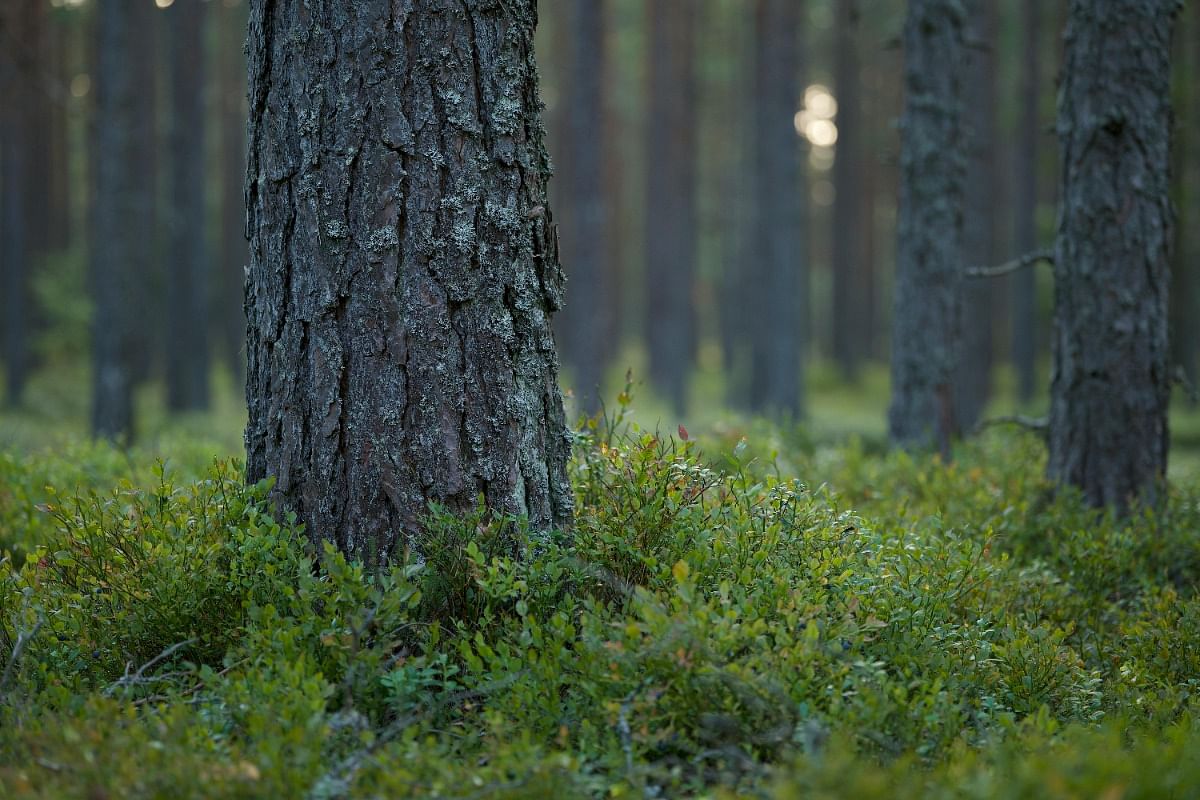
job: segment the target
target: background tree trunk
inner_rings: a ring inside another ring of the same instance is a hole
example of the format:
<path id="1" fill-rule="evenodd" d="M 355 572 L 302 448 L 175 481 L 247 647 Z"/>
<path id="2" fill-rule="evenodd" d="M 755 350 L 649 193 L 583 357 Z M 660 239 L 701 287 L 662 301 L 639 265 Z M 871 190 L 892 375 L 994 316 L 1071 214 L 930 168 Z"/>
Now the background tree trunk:
<path id="1" fill-rule="evenodd" d="M 29 78 L 23 74 L 15 53 L 8 53 L 0 63 L 0 86 L 8 99 L 0 108 L 0 296 L 3 318 L 2 336 L 5 383 L 5 405 L 18 406 L 23 398 L 29 368 L 28 309 L 29 258 L 26 183 L 28 160 L 26 112 Z M 13 23 L 16 16 L 11 9 L 4 22 L 16 31 L 21 30 Z M 16 39 L 21 34 L 5 31 Z"/>
<path id="2" fill-rule="evenodd" d="M 997 263 L 999 218 L 1003 205 L 999 200 L 1001 188 L 998 167 L 996 52 L 998 45 L 998 18 L 995 0 L 970 0 L 965 4 L 968 10 L 968 59 L 964 97 L 965 133 L 968 149 L 963 242 L 964 268 Z M 955 419 L 964 431 L 974 430 L 991 396 L 994 355 L 993 316 L 994 298 L 1003 291 L 1005 278 L 968 280 L 964 282 L 963 352 L 958 366 L 955 399 Z"/>
<path id="3" fill-rule="evenodd" d="M 799 417 L 804 413 L 801 392 L 804 327 L 807 322 L 807 261 L 804 249 L 806 218 L 800 155 L 801 141 L 795 130 L 794 117 L 800 103 L 800 5 L 792 0 L 757 0 L 758 46 L 754 50 L 756 80 L 754 145 L 756 274 L 752 280 L 757 295 L 753 313 L 750 400 L 753 410 Z"/>
<path id="4" fill-rule="evenodd" d="M 606 73 L 605 20 L 607 3 L 603 0 L 574 0 L 569 4 L 571 51 L 564 114 L 566 118 L 565 155 L 559 169 L 562 222 L 562 243 L 567 285 L 568 307 L 562 319 L 565 333 L 564 357 L 573 369 L 575 394 L 581 411 L 591 415 L 599 410 L 601 385 L 611 351 L 613 266 L 610 251 L 608 194 L 605 185 L 609 152 L 606 133 L 605 96 Z"/>
<path id="5" fill-rule="evenodd" d="M 250 118 L 247 190 L 251 256 L 248 289 L 248 480 L 275 475 L 274 497 L 301 520 L 314 540 L 331 540 L 349 554 L 377 564 L 406 547 L 420 552 L 423 519 L 432 501 L 458 513 L 473 509 L 481 498 L 496 513 L 526 514 L 536 530 L 571 524 L 573 502 L 566 472 L 571 438 L 564 420 L 550 316 L 562 303 L 562 277 L 546 193 L 549 164 L 543 144 L 532 43 L 536 16 L 534 0 L 483 3 L 419 0 L 402 8 L 374 3 L 313 7 L 254 0 L 249 25 Z"/>
<path id="6" fill-rule="evenodd" d="M 695 165 L 695 126 L 693 58 L 695 11 L 690 0 L 661 0 L 647 4 L 650 86 L 648 115 L 646 213 L 646 332 L 652 381 L 666 396 L 679 414 L 686 405 L 687 386 L 696 345 L 693 300 L 696 250 Z"/>
<path id="7" fill-rule="evenodd" d="M 838 136 L 833 174 L 835 190 L 832 233 L 833 311 L 832 332 L 834 357 L 845 380 L 857 381 L 861 361 L 867 356 L 872 309 L 867 298 L 869 282 L 865 258 L 864 213 L 868 207 L 864 200 L 864 155 L 860 137 L 861 80 L 858 53 L 858 0 L 837 0 L 835 24 L 834 89 L 838 104 L 837 118 Z"/>
<path id="8" fill-rule="evenodd" d="M 962 225 L 965 169 L 960 85 L 965 65 L 963 5 L 959 0 L 910 0 L 905 32 L 905 104 L 903 116 L 896 280 L 892 346 L 892 394 L 888 426 L 892 442 L 902 447 L 921 448 L 937 445 L 948 458 L 951 438 L 957 433 L 952 389 L 958 361 L 958 340 L 961 330 Z"/>
<path id="9" fill-rule="evenodd" d="M 217 322 L 218 343 L 237 386 L 245 382 L 245 364 L 246 320 L 244 310 L 244 285 L 247 260 L 245 196 L 243 191 L 246 160 L 245 60 L 241 49 L 246 25 L 246 9 L 243 3 L 221 6 L 216 22 L 221 33 L 218 59 L 218 108 L 220 119 L 220 200 L 219 271 L 215 281 L 218 287 L 222 311 Z"/>
<path id="10" fill-rule="evenodd" d="M 1043 0 L 1024 0 L 1022 7 L 1022 33 L 1024 41 L 1021 76 L 1022 81 L 1017 160 L 1015 172 L 1016 198 L 1014 237 L 1017 255 L 1037 250 L 1038 176 L 1039 141 L 1042 126 L 1040 114 L 1041 77 L 1041 9 Z M 1017 376 L 1018 396 L 1022 405 L 1031 402 L 1036 389 L 1037 347 L 1037 303 L 1035 270 L 1027 268 L 1017 272 L 1012 279 L 1012 356 Z"/>
<path id="11" fill-rule="evenodd" d="M 158 87 L 163 64 L 159 32 L 163 12 L 151 2 L 136 2 L 131 7 L 132 50 L 126 57 L 132 61 L 134 107 L 131 124 L 131 159 L 125 166 L 133 195 L 138 233 L 128 245 L 132 259 L 130 270 L 133 277 L 129 287 L 131 304 L 140 311 L 136 322 L 128 326 L 134 383 L 142 383 L 159 374 L 165 353 L 164 336 L 172 311 L 163 302 L 168 271 L 180 268 L 179 263 L 166 264 L 163 255 L 163 223 L 172 224 L 171 219 L 160 211 L 159 173 L 160 159 L 160 136 Z"/>
<path id="12" fill-rule="evenodd" d="M 130 311 L 133 254 L 132 242 L 144 232 L 138 219 L 129 164 L 134 160 L 132 126 L 135 105 L 132 56 L 132 4 L 109 2 L 96 6 L 96 20 L 95 196 L 92 205 L 91 277 L 94 312 L 92 331 L 93 363 L 93 392 L 92 427 L 96 436 L 112 438 L 130 437 L 133 433 L 131 342 L 130 328 L 135 320 Z"/>
<path id="13" fill-rule="evenodd" d="M 1172 195 L 1176 209 L 1191 209 L 1200 195 L 1194 175 L 1198 155 L 1194 145 L 1199 110 L 1195 106 L 1196 86 L 1200 85 L 1196 73 L 1200 66 L 1199 52 L 1200 26 L 1196 26 L 1196 15 L 1184 15 L 1179 21 L 1174 40 L 1175 65 L 1173 78 L 1176 116 L 1172 173 Z M 1172 367 L 1181 369 L 1194 388 L 1197 381 L 1197 352 L 1200 336 L 1196 290 L 1197 248 L 1198 237 L 1194 226 L 1182 221 L 1176 227 L 1176 237 L 1172 263 L 1170 306 L 1171 352 Z"/>
<path id="14" fill-rule="evenodd" d="M 174 411 L 207 409 L 209 402 L 208 297 L 210 284 L 208 272 L 205 188 L 208 177 L 205 167 L 205 127 L 204 76 L 205 66 L 204 25 L 206 4 L 198 2 L 177 2 L 167 9 L 172 90 L 170 146 L 171 178 L 169 230 L 171 256 L 167 271 L 166 370 L 167 408 Z"/>
<path id="15" fill-rule="evenodd" d="M 1062 206 L 1056 250 L 1054 348 L 1048 472 L 1053 480 L 1081 488 L 1089 503 L 1124 509 L 1135 496 L 1153 504 L 1167 467 L 1168 439 L 1167 411 L 1171 382 L 1168 335 L 1168 292 L 1173 216 L 1169 199 L 1171 109 L 1169 59 L 1172 27 L 1179 0 L 1071 0 L 1057 122 L 1062 151 Z"/>

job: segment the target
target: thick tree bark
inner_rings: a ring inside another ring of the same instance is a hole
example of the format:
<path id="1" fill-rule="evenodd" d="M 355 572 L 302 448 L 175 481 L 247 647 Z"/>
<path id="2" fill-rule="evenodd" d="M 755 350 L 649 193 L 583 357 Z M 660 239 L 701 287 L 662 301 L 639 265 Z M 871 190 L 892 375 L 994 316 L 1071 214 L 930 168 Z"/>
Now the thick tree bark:
<path id="1" fill-rule="evenodd" d="M 908 448 L 925 448 L 937 445 L 948 458 L 950 440 L 957 432 L 952 385 L 958 364 L 958 341 L 961 331 L 963 253 L 962 238 L 965 167 L 960 83 L 965 65 L 964 31 L 965 13 L 961 0 L 910 0 L 905 32 L 905 107 L 903 116 L 896 282 L 892 345 L 892 397 L 889 412 L 889 432 L 894 444 Z"/>
<path id="2" fill-rule="evenodd" d="M 205 140 L 206 117 L 204 100 L 205 50 L 203 32 L 206 5 L 199 2 L 176 2 L 167 11 L 170 46 L 171 106 L 170 159 L 171 164 L 169 233 L 171 258 L 167 268 L 166 370 L 167 407 L 174 412 L 208 408 L 209 400 L 208 300 L 210 285 L 207 254 Z"/>
<path id="3" fill-rule="evenodd" d="M 1043 0 L 1024 0 L 1022 6 L 1022 25 L 1024 44 L 1022 56 L 1022 90 L 1018 140 L 1018 153 L 1015 175 L 1016 188 L 1015 235 L 1016 250 L 1019 255 L 1037 250 L 1038 173 L 1039 141 L 1042 125 L 1039 112 L 1041 91 L 1041 9 Z M 1036 387 L 1037 336 L 1036 289 L 1035 271 L 1027 268 L 1014 274 L 1012 284 L 1012 356 L 1017 375 L 1018 397 L 1022 403 L 1031 403 Z"/>
<path id="4" fill-rule="evenodd" d="M 564 156 L 559 185 L 561 201 L 563 258 L 568 279 L 567 291 L 568 305 L 562 318 L 564 333 L 564 357 L 573 370 L 576 397 L 581 411 L 591 414 L 600 410 L 600 390 L 611 349 L 612 324 L 612 291 L 608 196 L 605 185 L 609 153 L 606 139 L 605 90 L 606 76 L 605 19 L 607 3 L 602 0 L 573 0 L 566 8 L 570 18 L 571 51 L 564 114 L 566 123 Z"/>
<path id="5" fill-rule="evenodd" d="M 695 328 L 693 296 L 696 250 L 695 149 L 694 11 L 690 0 L 661 0 L 647 5 L 650 84 L 647 116 L 646 261 L 646 338 L 649 350 L 651 379 L 680 414 L 684 409 L 695 348 Z"/>
<path id="6" fill-rule="evenodd" d="M 864 199 L 864 155 L 860 137 L 861 80 L 857 44 L 857 31 L 859 20 L 859 0 L 837 0 L 835 31 L 834 88 L 838 104 L 837 123 L 839 132 L 833 174 L 835 190 L 832 233 L 833 311 L 832 330 L 833 354 L 845 380 L 857 381 L 861 361 L 868 354 L 871 310 L 867 296 L 869 281 L 865 260 L 864 212 L 868 209 Z"/>
<path id="7" fill-rule="evenodd" d="M 94 305 L 92 332 L 93 362 L 92 430 L 97 436 L 119 439 L 133 435 L 131 343 L 130 329 L 134 314 L 130 307 L 131 287 L 132 242 L 143 233 L 138 219 L 129 165 L 133 160 L 131 127 L 135 106 L 133 72 L 130 56 L 134 44 L 131 32 L 133 7 L 125 3 L 102 3 L 96 8 L 96 28 L 95 195 L 92 205 L 91 281 Z"/>
<path id="8" fill-rule="evenodd" d="M 1177 209 L 1184 214 L 1191 213 L 1200 203 L 1200 194 L 1193 175 L 1198 154 L 1194 148 L 1195 130 L 1198 124 L 1194 95 L 1200 83 L 1197 77 L 1200 30 L 1195 18 L 1183 15 L 1175 32 L 1174 99 L 1177 120 L 1175 130 L 1172 175 L 1173 184 L 1172 195 Z M 1196 269 L 1198 256 L 1197 245 L 1200 240 L 1194 227 L 1182 220 L 1177 226 L 1172 269 L 1170 301 L 1171 360 L 1173 366 L 1181 369 L 1191 384 L 1196 386 L 1200 327 L 1197 323 Z"/>
<path id="9" fill-rule="evenodd" d="M 964 130 L 968 147 L 963 244 L 964 268 L 995 263 L 999 257 L 998 234 L 1000 180 L 998 169 L 996 55 L 999 39 L 996 0 L 968 0 L 968 61 L 964 90 Z M 968 431 L 975 428 L 991 396 L 994 348 L 993 325 L 993 300 L 1003 290 L 1005 277 L 986 280 L 969 280 L 964 283 L 963 350 L 956 377 L 955 416 L 961 428 Z"/>
<path id="10" fill-rule="evenodd" d="M 536 14 L 534 0 L 419 0 L 401 5 L 370 3 L 307 6 L 254 0 L 249 25 L 250 124 L 247 186 L 250 269 L 248 281 L 248 479 L 275 476 L 274 497 L 304 523 L 312 540 L 331 540 L 345 552 L 377 565 L 405 548 L 421 553 L 422 523 L 432 501 L 458 512 L 473 509 L 481 499 L 496 513 L 526 514 L 535 530 L 570 525 L 573 503 L 566 472 L 571 438 L 564 419 L 550 318 L 563 299 L 556 235 L 546 200 L 548 161 L 544 148 L 532 46 Z"/>
<path id="11" fill-rule="evenodd" d="M 1179 0 L 1072 0 L 1066 35 L 1065 65 L 1059 97 L 1058 126 L 1062 155 L 1062 206 L 1056 250 L 1054 349 L 1048 473 L 1055 481 L 1079 487 L 1090 503 L 1124 509 L 1134 497 L 1154 503 L 1167 467 L 1168 437 L 1167 409 L 1171 383 L 1168 336 L 1168 292 L 1173 219 L 1169 198 L 1171 120 L 1169 59 L 1172 28 Z"/>
<path id="12" fill-rule="evenodd" d="M 219 52 L 218 78 L 221 151 L 220 182 L 219 271 L 216 277 L 220 300 L 216 323 L 219 345 L 236 384 L 243 385 L 245 376 L 246 319 L 243 307 L 245 269 L 248 261 L 244 183 L 246 156 L 245 58 L 237 31 L 245 31 L 246 12 L 244 4 L 221 6 L 217 22 L 221 32 Z"/>
<path id="13" fill-rule="evenodd" d="M 756 10 L 758 46 L 755 50 L 755 160 L 756 275 L 753 280 L 757 295 L 754 312 L 750 386 L 751 409 L 796 417 L 803 415 L 803 336 L 807 318 L 807 261 L 804 249 L 806 219 L 800 162 L 800 141 L 793 122 L 800 99 L 800 5 L 792 0 L 758 0 Z"/>

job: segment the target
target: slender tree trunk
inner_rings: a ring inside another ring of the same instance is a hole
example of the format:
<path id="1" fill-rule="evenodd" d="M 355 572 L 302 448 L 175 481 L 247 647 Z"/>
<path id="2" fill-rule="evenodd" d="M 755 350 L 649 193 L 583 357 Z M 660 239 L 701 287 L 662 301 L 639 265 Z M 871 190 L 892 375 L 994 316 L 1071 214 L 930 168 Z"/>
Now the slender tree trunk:
<path id="1" fill-rule="evenodd" d="M 26 195 L 27 152 L 25 115 L 28 86 L 15 60 L 9 55 L 0 64 L 0 84 L 7 96 L 17 100 L 0 106 L 0 296 L 3 318 L 2 336 L 5 373 L 5 404 L 11 406 L 19 405 L 23 399 L 29 364 L 28 327 L 28 294 L 29 258 Z"/>
<path id="2" fill-rule="evenodd" d="M 205 50 L 203 32 L 206 5 L 199 2 L 177 2 L 167 10 L 169 35 L 172 98 L 170 146 L 171 177 L 169 231 L 171 259 L 167 270 L 166 384 L 168 409 L 177 411 L 205 409 L 209 403 L 208 296 L 210 285 L 207 254 L 205 140 L 206 117 L 204 100 Z"/>
<path id="3" fill-rule="evenodd" d="M 527 515 L 535 530 L 570 525 L 573 503 L 566 472 L 571 438 L 564 419 L 550 319 L 561 303 L 563 278 L 546 193 L 549 165 L 543 142 L 532 42 L 536 16 L 534 0 L 497 3 L 417 0 L 402 7 L 371 3 L 312 7 L 253 0 L 249 28 L 250 121 L 247 189 L 251 260 L 248 282 L 248 480 L 275 476 L 274 496 L 304 523 L 312 540 L 332 540 L 345 552 L 378 564 L 408 547 L 420 554 L 422 523 L 432 501 L 458 512 L 474 509 L 481 498 L 496 513 Z"/>
<path id="4" fill-rule="evenodd" d="M 793 122 L 800 100 L 800 6 L 793 0 L 758 0 L 756 10 L 758 46 L 755 50 L 755 201 L 757 270 L 751 367 L 750 398 L 752 409 L 797 417 L 804 413 L 801 391 L 803 380 L 803 336 L 807 318 L 807 262 L 804 249 L 806 217 L 800 165 L 800 141 Z"/>
<path id="5" fill-rule="evenodd" d="M 160 231 L 164 220 L 159 207 L 159 123 L 158 79 L 161 70 L 159 30 L 162 12 L 150 2 L 136 2 L 131 7 L 132 51 L 127 57 L 132 61 L 134 110 L 132 114 L 130 160 L 124 167 L 128 172 L 139 232 L 129 244 L 132 278 L 129 289 L 132 305 L 140 311 L 137 321 L 128 328 L 134 384 L 148 381 L 161 365 L 164 351 L 163 335 L 170 312 L 161 301 L 166 274 Z"/>
<path id="6" fill-rule="evenodd" d="M 646 122 L 648 130 L 647 150 L 646 297 L 646 336 L 649 350 L 651 378 L 680 414 L 684 410 L 695 345 L 693 286 L 695 270 L 695 80 L 693 75 L 694 11 L 690 0 L 661 0 L 648 4 L 650 91 Z"/>
<path id="7" fill-rule="evenodd" d="M 971 43 L 968 53 L 964 104 L 965 132 L 968 147 L 963 244 L 964 267 L 995 263 L 1000 252 L 997 246 L 1000 182 L 998 172 L 996 49 L 999 45 L 996 0 L 970 0 L 965 4 L 968 10 L 968 39 Z M 957 374 L 955 404 L 956 420 L 963 430 L 975 429 L 991 396 L 994 348 L 993 325 L 993 298 L 1002 291 L 1004 278 L 987 280 L 967 280 L 964 285 L 963 351 Z"/>
<path id="8" fill-rule="evenodd" d="M 961 317 L 962 238 L 965 167 L 960 83 L 966 62 L 964 43 L 965 14 L 961 0 L 911 0 L 904 34 L 906 99 L 903 117 L 896 282 L 892 345 L 892 398 L 889 413 L 889 433 L 894 444 L 911 449 L 937 446 L 948 459 L 951 438 L 957 433 L 952 389 L 957 367 Z"/>
<path id="9" fill-rule="evenodd" d="M 1042 0 L 1024 0 L 1022 11 L 1023 38 L 1021 107 L 1018 140 L 1018 155 L 1015 173 L 1016 188 L 1015 231 L 1016 249 L 1018 253 L 1032 252 L 1037 248 L 1038 176 L 1039 139 L 1042 125 L 1040 117 L 1041 73 L 1041 14 Z M 1037 333 L 1036 275 L 1032 269 L 1024 269 L 1015 274 L 1013 280 L 1013 330 L 1012 349 L 1018 384 L 1018 397 L 1023 404 L 1031 403 L 1036 389 Z"/>
<path id="10" fill-rule="evenodd" d="M 574 370 L 576 395 L 581 411 L 592 415 L 600 409 L 600 392 L 610 349 L 612 293 L 608 198 L 605 189 L 609 152 L 606 140 L 605 88 L 606 66 L 605 32 L 606 0 L 574 0 L 569 5 L 572 48 L 566 93 L 565 180 L 560 182 L 563 215 L 562 240 L 569 303 L 563 317 L 568 345 L 564 356 Z"/>
<path id="11" fill-rule="evenodd" d="M 130 307 L 131 289 L 132 242 L 144 232 L 138 219 L 129 165 L 133 160 L 132 120 L 135 107 L 133 72 L 130 56 L 132 46 L 132 4 L 109 2 L 98 5 L 95 11 L 96 40 L 95 195 L 92 205 L 91 279 L 94 308 L 92 332 L 93 364 L 92 428 L 97 437 L 128 438 L 133 432 L 131 343 L 130 328 L 134 314 Z"/>
<path id="12" fill-rule="evenodd" d="M 1192 165 L 1198 155 L 1193 148 L 1194 129 L 1198 122 L 1193 97 L 1200 61 L 1194 57 L 1200 47 L 1194 43 L 1200 34 L 1193 21 L 1185 15 L 1178 25 L 1173 44 L 1175 48 L 1174 87 L 1176 117 L 1172 174 L 1173 183 L 1172 194 L 1177 209 L 1184 214 L 1189 213 L 1200 197 L 1192 182 Z M 1197 380 L 1197 349 L 1200 327 L 1197 323 L 1196 272 L 1196 230 L 1185 221 L 1177 225 L 1172 268 L 1170 305 L 1171 353 L 1172 366 L 1181 370 L 1194 387 Z"/>
<path id="13" fill-rule="evenodd" d="M 1154 503 L 1167 467 L 1168 439 L 1167 409 L 1171 383 L 1168 336 L 1168 291 L 1173 219 L 1169 198 L 1171 108 L 1169 58 L 1172 28 L 1179 0 L 1072 0 L 1066 35 L 1066 55 L 1058 109 L 1058 126 L 1062 152 L 1062 208 L 1056 249 L 1054 351 L 1048 473 L 1056 481 L 1078 487 L 1090 503 L 1124 509 L 1134 497 Z"/>
<path id="14" fill-rule="evenodd" d="M 245 58 L 237 31 L 245 31 L 245 5 L 240 4 L 234 6 L 222 5 L 217 22 L 221 31 L 218 72 L 221 149 L 220 188 L 220 268 L 216 280 L 221 292 L 217 324 L 220 344 L 236 385 L 244 384 L 246 319 L 243 306 L 245 271 L 248 260 L 244 183 L 246 157 Z"/>
<path id="15" fill-rule="evenodd" d="M 749 399 L 750 354 L 753 332 L 757 246 L 754 206 L 755 180 L 753 167 L 755 156 L 753 111 L 756 82 L 752 53 L 757 46 L 757 20 L 739 12 L 740 26 L 726 29 L 737 66 L 729 109 L 728 124 L 733 128 L 734 134 L 729 156 L 733 162 L 732 186 L 728 199 L 735 235 L 731 236 L 725 251 L 721 279 L 722 295 L 719 307 L 727 401 L 732 407 L 750 411 Z"/>
<path id="16" fill-rule="evenodd" d="M 844 379 L 857 381 L 861 361 L 866 354 L 869 339 L 865 336 L 870 318 L 870 309 L 865 300 L 867 279 L 864 254 L 863 219 L 864 205 L 863 152 L 860 142 L 860 70 L 857 48 L 858 0 L 836 0 L 834 88 L 838 104 L 837 122 L 839 134 L 833 171 L 835 191 L 832 238 L 833 304 L 833 353 Z"/>

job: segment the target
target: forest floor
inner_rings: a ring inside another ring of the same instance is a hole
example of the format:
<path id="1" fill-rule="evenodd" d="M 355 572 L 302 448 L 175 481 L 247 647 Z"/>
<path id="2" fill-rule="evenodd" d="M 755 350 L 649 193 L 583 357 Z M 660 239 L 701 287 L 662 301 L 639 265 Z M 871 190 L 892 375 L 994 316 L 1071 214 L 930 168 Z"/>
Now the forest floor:
<path id="1" fill-rule="evenodd" d="M 139 396 L 140 441 L 125 451 L 86 440 L 82 375 L 38 378 L 26 413 L 0 415 L 0 685 L 0 796 L 16 798 L 103 797 L 405 797 L 1146 798 L 1200 795 L 1200 480 L 1178 469 L 1164 505 L 1117 521 L 1044 481 L 1044 446 L 1034 434 L 997 428 L 956 447 L 954 463 L 885 451 L 882 423 L 887 378 L 876 368 L 858 388 L 839 387 L 819 370 L 810 381 L 812 425 L 783 427 L 706 412 L 685 418 L 689 441 L 679 441 L 676 421 L 643 390 L 609 408 L 616 425 L 583 425 L 571 469 L 579 510 L 571 534 L 530 533 L 518 521 L 430 514 L 424 560 L 372 576 L 273 516 L 261 487 L 245 487 L 237 465 L 242 412 L 226 378 L 215 413 L 168 421 L 150 388 Z M 1176 415 L 1177 448 L 1186 454 L 1200 424 L 1191 412 Z"/>

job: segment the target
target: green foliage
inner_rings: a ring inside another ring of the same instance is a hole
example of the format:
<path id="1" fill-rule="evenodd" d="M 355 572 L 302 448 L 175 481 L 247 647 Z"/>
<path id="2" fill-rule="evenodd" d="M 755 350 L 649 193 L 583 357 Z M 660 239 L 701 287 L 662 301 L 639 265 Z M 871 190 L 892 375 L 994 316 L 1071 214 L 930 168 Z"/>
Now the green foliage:
<path id="1" fill-rule="evenodd" d="M 774 796 L 779 797 L 1184 797 L 1200 791 L 1196 694 L 1200 686 L 1199 495 L 1176 488 L 1165 506 L 1122 523 L 1048 490 L 1037 440 L 998 434 L 961 447 L 954 464 L 849 446 L 828 450 L 763 427 L 718 430 L 701 446 L 640 430 L 615 420 L 588 422 L 580 433 L 573 472 L 580 512 L 573 532 L 533 533 L 520 520 L 431 510 L 421 548 L 392 569 L 372 575 L 329 547 L 315 554 L 295 525 L 272 515 L 264 486 L 245 487 L 235 464 L 219 463 L 185 477 L 102 446 L 78 446 L 64 456 L 0 454 L 0 541 L 11 554 L 0 567 L 0 789 L 3 796 L 426 797 Z"/>

